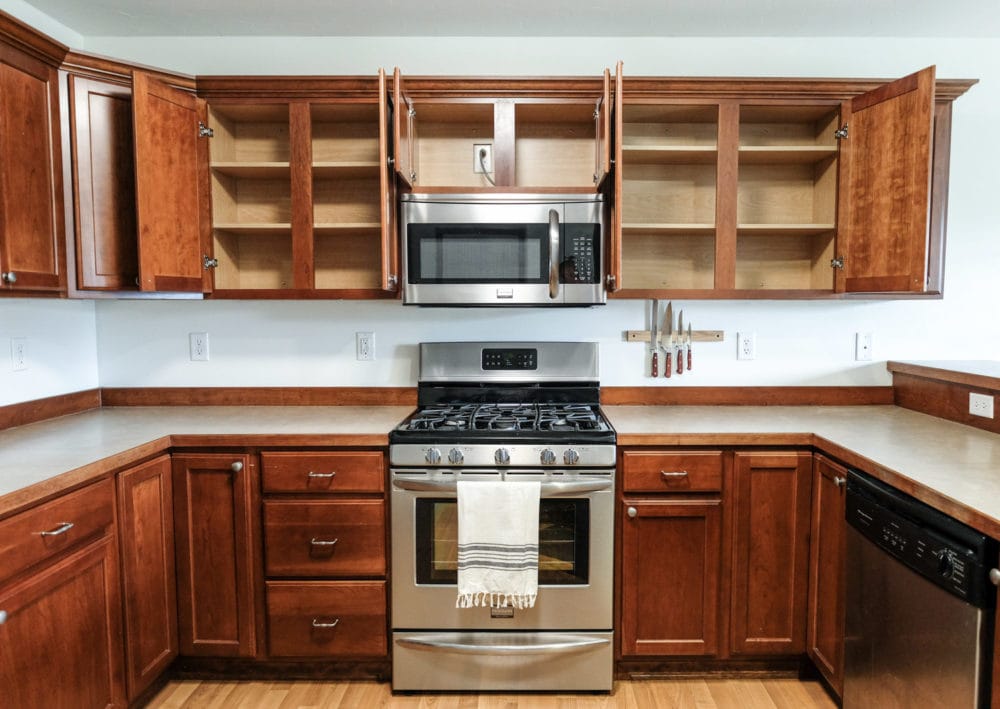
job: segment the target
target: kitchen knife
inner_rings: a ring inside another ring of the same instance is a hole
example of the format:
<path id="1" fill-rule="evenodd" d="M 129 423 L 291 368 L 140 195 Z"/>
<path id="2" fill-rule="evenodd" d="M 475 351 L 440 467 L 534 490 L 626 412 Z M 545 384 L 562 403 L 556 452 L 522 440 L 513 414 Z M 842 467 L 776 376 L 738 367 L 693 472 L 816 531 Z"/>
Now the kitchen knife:
<path id="1" fill-rule="evenodd" d="M 679 375 L 683 374 L 684 368 L 684 357 L 685 339 L 683 315 L 683 310 L 681 310 L 679 314 L 678 331 L 677 365 L 677 374 Z"/>
<path id="2" fill-rule="evenodd" d="M 651 377 L 658 377 L 658 356 L 659 344 L 657 339 L 658 311 L 658 300 L 653 298 L 652 303 L 651 334 L 650 340 L 652 353 L 651 362 Z"/>
<path id="3" fill-rule="evenodd" d="M 688 325 L 687 340 L 687 369 L 690 371 L 692 367 L 692 330 L 690 321 Z"/>
<path id="4" fill-rule="evenodd" d="M 664 376 L 668 378 L 672 376 L 672 359 L 675 342 L 675 336 L 673 330 L 673 325 L 672 302 L 668 302 L 663 324 L 666 334 L 664 349 L 666 357 L 665 361 Z"/>

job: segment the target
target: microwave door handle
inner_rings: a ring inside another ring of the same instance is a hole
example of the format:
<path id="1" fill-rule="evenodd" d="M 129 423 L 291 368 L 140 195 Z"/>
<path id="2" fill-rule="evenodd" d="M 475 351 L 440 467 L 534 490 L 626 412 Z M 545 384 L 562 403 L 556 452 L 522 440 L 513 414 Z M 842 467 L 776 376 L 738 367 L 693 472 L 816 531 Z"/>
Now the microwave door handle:
<path id="1" fill-rule="evenodd" d="M 559 216 L 557 210 L 551 208 L 549 211 L 549 295 L 550 299 L 555 300 L 559 295 Z"/>

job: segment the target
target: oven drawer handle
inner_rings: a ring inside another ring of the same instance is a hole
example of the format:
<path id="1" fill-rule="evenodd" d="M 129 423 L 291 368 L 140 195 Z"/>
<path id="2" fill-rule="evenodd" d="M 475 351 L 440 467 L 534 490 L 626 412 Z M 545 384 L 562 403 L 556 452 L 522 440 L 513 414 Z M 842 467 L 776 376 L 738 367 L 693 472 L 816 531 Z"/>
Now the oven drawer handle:
<path id="1" fill-rule="evenodd" d="M 610 490 L 613 486 L 613 480 L 597 480 L 599 481 L 540 483 L 540 493 L 542 497 L 568 496 L 583 493 Z M 453 481 L 405 480 L 398 479 L 393 481 L 394 486 L 400 490 L 415 491 L 452 492 L 457 492 L 457 482 Z"/>
<path id="2" fill-rule="evenodd" d="M 541 639 L 536 643 L 527 644 L 513 643 L 507 644 L 491 642 L 478 643 L 474 640 L 466 641 L 428 637 L 418 637 L 402 638 L 395 641 L 398 645 L 409 649 L 445 653 L 476 655 L 543 655 L 566 654 L 588 650 L 611 643 L 608 638 L 582 637 L 566 637 L 558 639 Z"/>

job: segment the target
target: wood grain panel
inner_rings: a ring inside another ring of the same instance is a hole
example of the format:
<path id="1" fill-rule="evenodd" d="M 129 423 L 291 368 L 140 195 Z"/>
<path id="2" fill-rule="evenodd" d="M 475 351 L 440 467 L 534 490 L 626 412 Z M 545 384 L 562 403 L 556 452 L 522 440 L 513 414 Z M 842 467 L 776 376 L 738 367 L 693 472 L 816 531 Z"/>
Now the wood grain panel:
<path id="1" fill-rule="evenodd" d="M 295 102 L 289 105 L 289 127 L 291 183 L 291 209 L 290 220 L 292 227 L 292 275 L 293 287 L 300 289 L 311 289 L 314 285 L 314 239 L 313 229 L 314 221 L 326 221 L 314 213 L 314 194 L 317 190 L 313 180 L 312 164 L 313 160 L 312 121 L 309 103 Z"/>
<path id="2" fill-rule="evenodd" d="M 956 382 L 940 381 L 902 372 L 897 370 L 893 375 L 895 405 L 1000 434 L 1000 419 L 974 416 L 969 413 L 969 393 L 977 393 L 993 396 L 995 401 L 1000 394 L 1000 388 L 996 389 Z"/>
<path id="3" fill-rule="evenodd" d="M 717 192 L 715 218 L 716 228 L 714 288 L 719 289 L 734 288 L 736 275 L 737 219 L 737 202 L 739 191 L 739 106 L 734 102 L 724 102 L 719 105 L 718 110 L 717 170 L 716 187 Z"/>
<path id="4" fill-rule="evenodd" d="M 394 146 L 390 143 L 393 129 L 393 107 L 388 92 L 384 70 L 380 68 L 378 72 L 379 101 L 378 106 L 378 137 L 377 156 L 379 163 L 380 204 L 379 209 L 381 245 L 381 288 L 388 294 L 394 294 L 400 291 L 401 283 L 399 248 L 396 219 L 396 181 L 391 166 L 395 159 Z"/>
<path id="5" fill-rule="evenodd" d="M 87 390 L 38 399 L 0 407 L 0 430 L 29 424 L 61 416 L 80 412 L 101 407 L 101 394 L 99 389 Z"/>
<path id="6" fill-rule="evenodd" d="M 887 369 L 894 374 L 906 374 L 927 379 L 964 385 L 976 388 L 1000 391 L 1000 361 L 992 360 L 946 360 L 940 361 L 904 362 L 892 361 L 887 362 Z"/>
<path id="7" fill-rule="evenodd" d="M 811 405 L 868 405 L 893 403 L 893 387 L 866 387 L 862 386 L 834 387 L 672 387 L 619 387 L 609 386 L 601 388 L 601 404 L 606 405 L 743 405 L 766 406 Z"/>
<path id="8" fill-rule="evenodd" d="M 621 461 L 624 492 L 670 493 L 677 492 L 709 492 L 721 490 L 723 463 L 721 451 L 623 451 Z"/>
<path id="9" fill-rule="evenodd" d="M 260 453 L 262 473 L 262 489 L 266 493 L 382 493 L 384 489 L 385 470 L 383 454 L 379 451 L 294 452 L 264 451 Z"/>
<path id="10" fill-rule="evenodd" d="M 301 406 L 334 406 L 338 405 L 359 406 L 416 406 L 416 389 L 408 387 L 164 387 L 145 387 L 141 388 L 105 388 L 100 391 L 104 406 Z"/>

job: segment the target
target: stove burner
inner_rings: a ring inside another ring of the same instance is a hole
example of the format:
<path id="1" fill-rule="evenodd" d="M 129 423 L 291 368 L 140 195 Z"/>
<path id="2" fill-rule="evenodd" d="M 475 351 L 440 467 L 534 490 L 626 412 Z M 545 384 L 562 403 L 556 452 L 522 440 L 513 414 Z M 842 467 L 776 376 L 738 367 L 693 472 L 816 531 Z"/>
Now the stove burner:
<path id="1" fill-rule="evenodd" d="M 603 420 L 594 407 L 584 404 L 457 404 L 448 406 L 429 406 L 418 411 L 411 419 L 400 426 L 400 431 L 440 431 L 444 432 L 467 431 L 550 431 L 557 432 L 598 431 L 607 430 Z"/>

